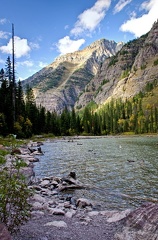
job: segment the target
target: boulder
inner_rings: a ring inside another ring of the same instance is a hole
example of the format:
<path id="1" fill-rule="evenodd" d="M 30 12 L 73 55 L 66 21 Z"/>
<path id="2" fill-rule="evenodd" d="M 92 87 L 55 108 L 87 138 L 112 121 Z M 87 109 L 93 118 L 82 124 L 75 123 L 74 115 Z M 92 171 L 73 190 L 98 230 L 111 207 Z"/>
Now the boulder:
<path id="1" fill-rule="evenodd" d="M 84 207 L 91 206 L 92 208 L 93 205 L 91 201 L 85 198 L 79 198 L 76 203 L 76 206 L 82 208 L 86 208 Z"/>
<path id="2" fill-rule="evenodd" d="M 157 240 L 158 238 L 158 204 L 150 203 L 146 203 L 137 209 L 133 211 L 126 217 L 125 218 L 122 223 L 123 227 L 121 232 L 117 233 L 115 236 L 115 240 L 123 240 L 127 239 L 132 240 Z"/>
<path id="3" fill-rule="evenodd" d="M 12 240 L 12 238 L 8 230 L 4 224 L 2 223 L 0 223 L 0 240 Z"/>
<path id="4" fill-rule="evenodd" d="M 53 226 L 61 228 L 65 227 L 63 228 L 67 227 L 67 224 L 63 221 L 52 221 L 54 222 L 49 222 L 44 225 L 45 226 Z"/>

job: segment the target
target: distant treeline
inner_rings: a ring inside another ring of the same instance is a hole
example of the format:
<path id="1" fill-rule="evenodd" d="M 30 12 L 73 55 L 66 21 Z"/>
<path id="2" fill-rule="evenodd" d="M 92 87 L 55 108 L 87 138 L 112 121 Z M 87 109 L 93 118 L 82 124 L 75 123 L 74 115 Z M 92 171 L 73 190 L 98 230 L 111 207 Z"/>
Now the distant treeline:
<path id="1" fill-rule="evenodd" d="M 55 136 L 74 135 L 78 134 L 91 135 L 96 135 L 119 134 L 126 132 L 134 132 L 135 134 L 146 133 L 156 133 L 158 130 L 158 111 L 157 107 L 149 104 L 143 109 L 142 104 L 143 94 L 139 94 L 132 99 L 124 102 L 120 99 L 111 101 L 98 110 L 93 104 L 89 104 L 80 112 L 75 112 L 74 108 L 70 112 L 66 107 L 60 115 L 54 111 L 52 112 L 47 111 L 43 106 L 37 106 L 32 88 L 30 88 L 28 84 L 24 97 L 22 86 L 20 81 L 13 86 L 11 64 L 10 58 L 8 56 L 6 63 L 6 69 L 1 69 L 0 74 L 0 79 L 1 83 L 0 88 L 0 135 L 5 136 L 11 133 L 15 134 L 20 138 L 28 138 L 33 135 L 42 134 L 54 134 Z"/>

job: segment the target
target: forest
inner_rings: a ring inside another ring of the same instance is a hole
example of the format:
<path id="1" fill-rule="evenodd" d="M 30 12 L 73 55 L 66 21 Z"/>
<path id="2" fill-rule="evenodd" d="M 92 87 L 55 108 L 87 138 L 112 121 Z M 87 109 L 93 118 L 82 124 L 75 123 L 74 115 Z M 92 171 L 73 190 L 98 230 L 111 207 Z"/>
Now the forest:
<path id="1" fill-rule="evenodd" d="M 148 104 L 144 107 L 142 103 L 144 93 L 141 92 L 133 98 L 123 101 L 120 99 L 115 100 L 113 99 L 109 102 L 99 108 L 95 103 L 91 102 L 81 111 L 75 111 L 73 108 L 70 112 L 66 107 L 61 114 L 57 114 L 55 111 L 51 112 L 47 111 L 43 106 L 37 106 L 35 100 L 33 89 L 27 86 L 24 94 L 21 82 L 19 80 L 17 83 L 13 81 L 13 77 L 12 64 L 9 56 L 6 61 L 5 69 L 0 70 L 0 136 L 6 136 L 10 134 L 15 134 L 19 138 L 28 138 L 33 135 L 46 134 L 52 134 L 55 136 L 76 135 L 104 135 L 115 134 L 132 133 L 136 134 L 151 133 L 157 133 L 158 129 L 158 108 L 156 105 Z M 146 92 L 151 91 L 157 82 L 156 83 L 147 84 L 146 88 Z"/>

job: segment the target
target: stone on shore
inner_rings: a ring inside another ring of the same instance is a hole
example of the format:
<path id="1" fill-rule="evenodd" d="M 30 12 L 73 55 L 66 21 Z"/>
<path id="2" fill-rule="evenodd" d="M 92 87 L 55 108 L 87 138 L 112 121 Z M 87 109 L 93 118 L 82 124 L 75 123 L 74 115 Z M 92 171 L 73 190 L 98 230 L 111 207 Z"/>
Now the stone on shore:
<path id="1" fill-rule="evenodd" d="M 64 228 L 68 227 L 67 226 L 67 224 L 63 221 L 51 221 L 53 222 L 49 222 L 44 225 L 45 226 L 53 226 L 61 228 L 65 227 Z"/>
<path id="2" fill-rule="evenodd" d="M 158 204 L 150 203 L 145 203 L 140 207 L 133 211 L 126 217 L 124 219 L 122 223 L 123 227 L 121 232 L 117 233 L 115 236 L 115 240 L 126 240 L 124 239 L 133 240 L 157 240 L 158 238 Z"/>
<path id="3" fill-rule="evenodd" d="M 12 240 L 12 238 L 9 232 L 8 231 L 8 230 L 4 224 L 2 223 L 0 223 L 0 240 Z"/>

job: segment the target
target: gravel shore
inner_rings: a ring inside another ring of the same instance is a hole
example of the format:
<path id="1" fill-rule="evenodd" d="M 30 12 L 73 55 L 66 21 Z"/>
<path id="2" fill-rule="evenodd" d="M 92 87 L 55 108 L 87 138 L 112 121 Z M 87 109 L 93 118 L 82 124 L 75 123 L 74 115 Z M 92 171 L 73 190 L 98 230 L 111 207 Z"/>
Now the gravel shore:
<path id="1" fill-rule="evenodd" d="M 46 215 L 48 216 L 43 216 L 37 219 L 33 219 L 31 220 L 20 228 L 20 230 L 17 234 L 13 236 L 13 240 L 71 240 L 69 239 L 76 240 L 114 240 L 114 236 L 119 230 L 121 226 L 118 222 L 116 223 L 107 223 L 104 216 L 98 215 L 100 216 L 93 216 L 89 222 L 90 223 L 85 224 L 82 220 L 77 217 L 69 218 L 67 218 L 63 216 L 50 216 Z M 51 226 L 47 226 L 46 224 L 53 222 L 55 223 L 55 221 L 61 224 L 61 227 Z"/>

